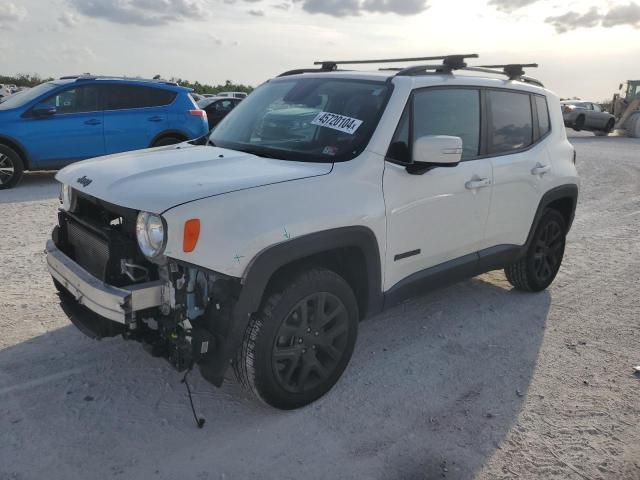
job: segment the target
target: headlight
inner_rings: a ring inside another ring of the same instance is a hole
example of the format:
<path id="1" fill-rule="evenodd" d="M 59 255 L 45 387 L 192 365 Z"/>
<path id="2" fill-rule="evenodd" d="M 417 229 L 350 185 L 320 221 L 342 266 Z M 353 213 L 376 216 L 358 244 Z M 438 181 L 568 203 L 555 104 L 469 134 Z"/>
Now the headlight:
<path id="1" fill-rule="evenodd" d="M 156 257 L 161 254 L 164 249 L 166 241 L 166 234 L 163 219 L 158 215 L 146 212 L 140 212 L 137 217 L 136 234 L 139 247 L 144 255 L 151 258 Z"/>
<path id="2" fill-rule="evenodd" d="M 73 211 L 73 189 L 68 185 L 62 183 L 59 198 L 61 203 L 64 210 L 69 211 Z"/>

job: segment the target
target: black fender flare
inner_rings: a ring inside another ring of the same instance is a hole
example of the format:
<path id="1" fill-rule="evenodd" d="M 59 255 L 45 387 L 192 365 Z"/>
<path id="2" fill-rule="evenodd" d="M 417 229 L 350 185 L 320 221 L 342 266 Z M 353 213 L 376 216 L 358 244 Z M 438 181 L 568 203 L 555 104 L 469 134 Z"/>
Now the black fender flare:
<path id="1" fill-rule="evenodd" d="M 567 232 L 570 230 L 575 216 L 577 205 L 579 190 L 578 186 L 575 184 L 566 184 L 554 188 L 546 192 L 543 196 L 540 202 L 533 220 L 532 225 L 525 244 L 522 250 L 523 256 L 528 251 L 539 222 L 546 208 L 552 203 L 557 200 L 568 198 L 572 200 L 572 209 L 569 216 L 569 220 L 567 224 Z"/>
<path id="2" fill-rule="evenodd" d="M 371 229 L 361 226 L 350 226 L 323 231 L 301 236 L 269 247 L 257 254 L 250 263 L 242 280 L 242 287 L 233 311 L 231 321 L 226 337 L 220 341 L 215 352 L 200 365 L 200 370 L 206 379 L 218 386 L 222 384 L 226 370 L 242 340 L 252 314 L 259 310 L 265 292 L 272 277 L 279 269 L 296 261 L 333 250 L 348 247 L 356 247 L 362 251 L 367 266 L 368 290 L 367 313 L 371 315 L 380 312 L 383 306 L 382 279 L 382 269 L 377 238 Z"/>

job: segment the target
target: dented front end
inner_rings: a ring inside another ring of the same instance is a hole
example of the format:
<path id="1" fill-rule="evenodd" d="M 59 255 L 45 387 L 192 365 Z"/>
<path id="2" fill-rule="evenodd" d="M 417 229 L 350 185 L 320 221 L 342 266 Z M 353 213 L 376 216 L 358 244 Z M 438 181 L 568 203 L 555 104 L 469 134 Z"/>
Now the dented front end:
<path id="1" fill-rule="evenodd" d="M 123 208 L 86 196 L 79 196 L 72 211 L 60 210 L 58 223 L 46 248 L 48 268 L 59 291 L 63 308 L 73 323 L 87 335 L 97 338 L 119 335 L 142 342 L 153 355 L 165 357 L 179 370 L 185 370 L 196 364 L 211 363 L 211 381 L 219 385 L 229 359 L 228 348 L 223 356 L 218 350 L 227 346 L 234 311 L 240 294 L 240 279 L 206 270 L 165 257 L 150 260 L 141 254 L 136 241 L 135 226 L 137 211 Z"/>

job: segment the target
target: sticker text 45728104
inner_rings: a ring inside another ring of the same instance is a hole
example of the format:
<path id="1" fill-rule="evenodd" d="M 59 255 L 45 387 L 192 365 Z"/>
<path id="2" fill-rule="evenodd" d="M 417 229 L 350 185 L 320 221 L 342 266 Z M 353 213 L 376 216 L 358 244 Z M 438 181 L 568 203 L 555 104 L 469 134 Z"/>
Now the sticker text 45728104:
<path id="1" fill-rule="evenodd" d="M 311 124 L 336 130 L 353 135 L 358 129 L 362 125 L 363 121 L 361 120 L 341 115 L 325 112 L 320 112 L 314 119 Z"/>

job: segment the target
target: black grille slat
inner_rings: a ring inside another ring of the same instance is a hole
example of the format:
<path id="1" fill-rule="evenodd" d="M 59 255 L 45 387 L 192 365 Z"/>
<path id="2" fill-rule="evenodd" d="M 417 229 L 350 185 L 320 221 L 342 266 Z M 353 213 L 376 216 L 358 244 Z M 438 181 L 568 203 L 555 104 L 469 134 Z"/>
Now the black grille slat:
<path id="1" fill-rule="evenodd" d="M 95 206 L 91 209 L 87 208 L 78 210 L 73 212 L 59 211 L 59 226 L 56 230 L 54 236 L 57 246 L 88 272 L 106 283 L 116 286 L 124 286 L 132 284 L 132 279 L 122 273 L 121 260 L 125 259 L 138 265 L 142 265 L 150 271 L 149 281 L 157 279 L 157 270 L 144 257 L 139 250 L 135 236 L 135 224 L 130 221 L 134 215 L 119 216 L 110 211 Z M 109 223 L 115 218 L 122 218 L 123 222 Z"/>
<path id="2" fill-rule="evenodd" d="M 92 274 L 98 278 L 105 279 L 110 256 L 110 250 L 108 241 L 91 232 L 85 227 L 78 223 L 72 220 L 67 220 L 67 239 L 70 245 L 73 249 L 76 262 Z"/>

